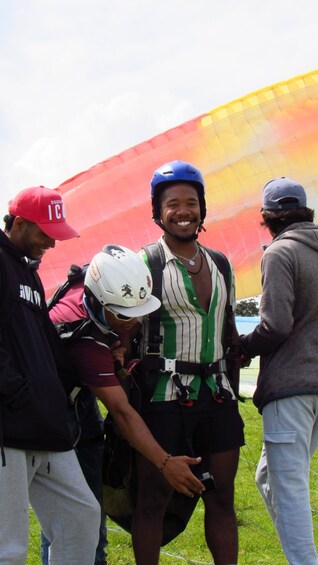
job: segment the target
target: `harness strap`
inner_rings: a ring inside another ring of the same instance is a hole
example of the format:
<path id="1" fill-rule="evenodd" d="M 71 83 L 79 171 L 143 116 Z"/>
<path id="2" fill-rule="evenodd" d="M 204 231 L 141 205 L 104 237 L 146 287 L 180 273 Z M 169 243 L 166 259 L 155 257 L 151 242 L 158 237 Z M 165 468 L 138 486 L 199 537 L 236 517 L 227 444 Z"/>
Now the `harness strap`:
<path id="1" fill-rule="evenodd" d="M 70 394 L 69 395 L 69 399 L 72 405 L 74 404 L 77 397 L 80 391 L 82 390 L 81 387 L 74 387 Z"/>
<path id="2" fill-rule="evenodd" d="M 179 373 L 179 374 L 198 375 L 205 378 L 213 374 L 226 373 L 226 360 L 223 358 L 213 363 L 198 363 L 182 361 L 175 359 L 170 359 L 154 356 L 145 356 L 140 363 L 146 363 L 147 370 L 155 371 Z"/>
<path id="3" fill-rule="evenodd" d="M 177 393 L 179 403 L 183 405 L 189 406 L 193 406 L 193 401 L 189 398 L 189 394 L 194 391 L 193 387 L 189 386 L 183 385 L 180 379 L 180 377 L 178 373 L 171 373 L 170 377 L 173 381 L 175 385 Z"/>

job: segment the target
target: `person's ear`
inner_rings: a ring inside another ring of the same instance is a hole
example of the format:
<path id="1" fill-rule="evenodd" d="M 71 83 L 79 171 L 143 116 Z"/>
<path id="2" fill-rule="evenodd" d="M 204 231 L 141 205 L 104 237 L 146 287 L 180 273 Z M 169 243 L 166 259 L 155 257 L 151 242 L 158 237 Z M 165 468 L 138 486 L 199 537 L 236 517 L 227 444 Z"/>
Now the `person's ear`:
<path id="1" fill-rule="evenodd" d="M 25 221 L 22 217 L 18 216 L 16 216 L 13 222 L 13 227 L 18 230 L 21 231 L 25 226 Z"/>

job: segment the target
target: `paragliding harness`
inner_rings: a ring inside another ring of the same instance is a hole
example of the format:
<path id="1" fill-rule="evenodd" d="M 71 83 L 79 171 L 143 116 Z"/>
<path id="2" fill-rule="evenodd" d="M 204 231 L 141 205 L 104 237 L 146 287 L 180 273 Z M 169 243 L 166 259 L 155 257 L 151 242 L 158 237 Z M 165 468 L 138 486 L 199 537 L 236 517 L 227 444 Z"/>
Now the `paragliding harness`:
<path id="1" fill-rule="evenodd" d="M 189 395 L 192 391 L 191 387 L 182 385 L 180 374 L 199 375 L 204 379 L 213 374 L 215 378 L 216 389 L 214 393 L 214 398 L 217 402 L 222 403 L 232 396 L 229 391 L 225 390 L 222 384 L 222 374 L 227 373 L 235 394 L 238 394 L 238 383 L 233 381 L 231 377 L 234 358 L 232 348 L 232 343 L 234 327 L 233 311 L 230 302 L 231 274 L 229 261 L 221 252 L 207 248 L 205 248 L 224 278 L 227 291 L 225 326 L 223 337 L 223 349 L 225 353 L 223 358 L 213 363 L 194 363 L 160 357 L 160 344 L 162 340 L 160 333 L 160 308 L 149 315 L 149 326 L 147 351 L 140 363 L 141 369 L 140 373 L 144 375 L 143 390 L 143 401 L 147 402 L 151 400 L 156 385 L 159 372 L 168 372 L 176 386 L 179 403 L 185 405 L 192 404 Z M 154 243 L 143 247 L 148 259 L 148 263 L 152 273 L 153 283 L 153 294 L 161 300 L 162 294 L 162 273 L 165 266 L 165 258 L 163 249 L 160 243 Z"/>
<path id="2" fill-rule="evenodd" d="M 55 292 L 47 301 L 47 307 L 49 311 L 66 295 L 70 288 L 77 282 L 84 280 L 88 265 L 87 263 L 81 267 L 75 264 L 72 264 L 69 269 L 66 280 L 57 288 Z M 56 329 L 61 338 L 72 342 L 76 341 L 86 333 L 91 325 L 91 321 L 87 319 L 86 320 L 81 319 L 71 322 L 64 322 L 55 324 Z M 81 389 L 79 386 L 75 386 L 69 394 L 69 399 L 72 404 L 74 402 Z"/>
<path id="3" fill-rule="evenodd" d="M 118 339 L 117 333 L 111 332 L 102 337 L 100 332 L 91 319 L 87 318 L 88 319 L 81 319 L 70 322 L 55 323 L 55 326 L 61 338 L 70 342 L 75 342 L 82 337 L 88 335 L 94 339 L 103 340 L 108 345 L 114 340 Z M 81 267 L 75 264 L 71 265 L 67 275 L 67 279 L 60 285 L 52 296 L 47 301 L 48 310 L 50 310 L 66 295 L 70 288 L 72 288 L 76 282 L 84 281 L 89 264 L 88 262 Z M 116 373 L 121 373 L 122 368 L 115 360 L 115 365 Z M 122 371 L 123 375 L 127 376 L 126 371 Z"/>
<path id="4" fill-rule="evenodd" d="M 67 274 L 67 279 L 60 285 L 52 296 L 47 300 L 47 306 L 49 311 L 66 295 L 70 288 L 72 288 L 76 282 L 83 281 L 89 264 L 85 264 L 81 267 L 75 264 L 72 264 Z M 80 332 L 79 327 L 89 320 L 80 320 L 73 322 L 65 322 L 67 323 L 55 324 L 59 334 L 65 334 L 65 338 L 70 339 L 73 341 L 77 340 L 81 336 Z M 80 324 L 76 322 L 82 322 Z"/>
<path id="5" fill-rule="evenodd" d="M 69 421 L 74 438 L 74 447 L 78 446 L 79 442 L 83 445 L 95 443 L 103 441 L 103 432 L 100 427 L 100 423 L 96 421 L 97 415 L 89 419 L 88 428 L 86 419 L 85 426 L 82 425 L 82 419 L 87 417 L 87 411 L 91 410 L 93 393 L 88 389 L 82 386 L 72 365 L 73 375 L 71 386 L 65 387 L 70 405 L 69 408 Z M 62 341 L 63 351 L 66 358 L 71 363 L 67 350 L 68 345 L 76 342 L 83 337 L 88 336 L 93 339 L 104 342 L 108 346 L 110 342 L 109 336 L 102 334 L 91 319 L 80 319 L 68 322 L 54 323 L 55 327 Z M 52 296 L 47 301 L 48 312 L 59 302 L 76 283 L 84 281 L 85 275 L 89 264 L 85 264 L 81 267 L 72 263 L 68 272 L 66 280 L 60 285 Z"/>
<path id="6" fill-rule="evenodd" d="M 234 329 L 233 320 L 233 313 L 230 304 L 231 275 L 229 262 L 222 253 L 205 248 L 224 277 L 227 290 L 226 317 L 223 344 L 226 358 L 211 364 L 188 363 L 176 360 L 170 360 L 160 357 L 160 344 L 162 340 L 160 333 L 160 308 L 149 315 L 149 341 L 146 355 L 136 366 L 131 375 L 130 401 L 138 412 L 152 397 L 160 371 L 167 371 L 173 374 L 179 397 L 179 403 L 182 411 L 187 410 L 190 389 L 183 387 L 178 373 L 199 374 L 204 378 L 210 374 L 216 373 L 216 383 L 218 387 L 214 398 L 219 402 L 225 402 L 227 391 L 223 390 L 222 383 L 222 372 L 230 371 L 233 360 L 231 344 Z M 107 432 L 107 417 L 106 420 L 106 434 L 103 471 L 104 493 L 104 509 L 111 519 L 127 531 L 132 532 L 132 518 L 136 502 L 137 485 L 133 451 L 127 442 L 117 436 L 111 424 Z M 166 511 L 163 522 L 162 546 L 166 545 L 184 530 L 193 512 L 200 497 L 196 494 L 192 499 L 174 491 Z M 159 242 L 144 246 L 153 280 L 153 294 L 161 300 L 162 292 L 162 275 L 165 264 L 165 258 L 163 249 Z M 238 383 L 231 382 L 234 392 L 238 392 Z"/>

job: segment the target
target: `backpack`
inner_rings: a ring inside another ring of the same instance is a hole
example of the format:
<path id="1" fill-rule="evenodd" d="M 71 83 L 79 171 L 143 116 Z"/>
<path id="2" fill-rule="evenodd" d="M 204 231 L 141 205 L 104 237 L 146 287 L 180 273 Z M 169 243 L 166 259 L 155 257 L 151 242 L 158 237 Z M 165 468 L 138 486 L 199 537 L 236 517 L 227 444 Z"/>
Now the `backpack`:
<path id="1" fill-rule="evenodd" d="M 55 292 L 47 301 L 48 310 L 52 309 L 59 301 L 68 291 L 72 287 L 75 282 L 79 281 L 84 280 L 87 269 L 89 265 L 88 263 L 80 267 L 76 264 L 72 264 L 67 274 L 67 279 L 59 286 Z"/>
<path id="2" fill-rule="evenodd" d="M 60 285 L 52 296 L 46 301 L 48 310 L 49 311 L 63 298 L 76 282 L 83 281 L 89 264 L 87 263 L 81 267 L 75 264 L 71 265 L 67 274 L 67 279 Z M 80 319 L 72 322 L 66 322 L 56 323 L 55 326 L 60 337 L 68 342 L 74 342 L 84 335 L 90 334 L 94 327 L 90 319 Z"/>
<path id="3" fill-rule="evenodd" d="M 54 326 L 59 336 L 60 350 L 65 364 L 69 363 L 69 373 L 70 377 L 67 383 L 63 382 L 68 398 L 69 423 L 74 439 L 74 447 L 78 448 L 82 446 L 99 442 L 103 442 L 103 424 L 99 419 L 99 414 L 95 410 L 96 396 L 87 388 L 82 386 L 77 373 L 69 356 L 68 346 L 83 337 L 88 335 L 94 339 L 103 340 L 98 329 L 90 318 L 67 322 L 55 323 Z M 81 267 L 72 263 L 67 274 L 67 278 L 47 301 L 48 312 L 63 298 L 76 282 L 84 281 L 85 275 L 88 267 L 88 263 Z"/>

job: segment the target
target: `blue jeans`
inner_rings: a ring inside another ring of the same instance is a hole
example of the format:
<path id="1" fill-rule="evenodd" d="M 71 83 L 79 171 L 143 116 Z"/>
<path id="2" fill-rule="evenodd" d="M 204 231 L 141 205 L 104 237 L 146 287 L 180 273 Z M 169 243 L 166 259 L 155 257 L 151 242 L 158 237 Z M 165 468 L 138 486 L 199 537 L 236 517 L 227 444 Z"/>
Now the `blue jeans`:
<path id="1" fill-rule="evenodd" d="M 96 551 L 95 565 L 106 564 L 107 529 L 106 528 L 106 516 L 102 508 L 102 466 L 104 442 L 104 423 L 95 396 L 87 389 L 82 389 L 76 399 L 75 404 L 69 406 L 69 424 L 75 440 L 78 439 L 75 449 L 82 470 L 88 484 L 101 506 L 101 517 L 99 541 Z M 50 544 L 41 531 L 41 557 L 42 565 L 48 565 L 48 551 Z"/>
<path id="2" fill-rule="evenodd" d="M 256 473 L 256 482 L 269 513 L 274 523 L 289 565 L 318 565 L 318 558 L 314 540 L 310 499 L 309 478 L 311 458 L 318 446 L 318 395 L 300 395 L 286 398 L 268 403 L 263 411 L 264 444 Z"/>

